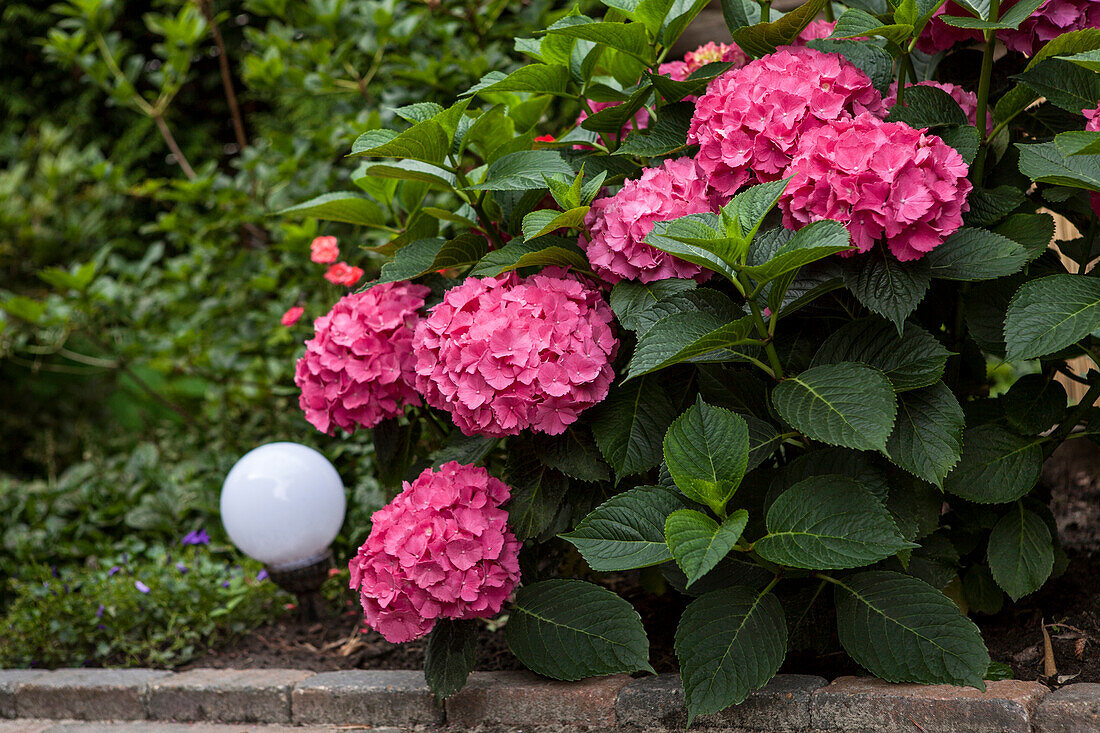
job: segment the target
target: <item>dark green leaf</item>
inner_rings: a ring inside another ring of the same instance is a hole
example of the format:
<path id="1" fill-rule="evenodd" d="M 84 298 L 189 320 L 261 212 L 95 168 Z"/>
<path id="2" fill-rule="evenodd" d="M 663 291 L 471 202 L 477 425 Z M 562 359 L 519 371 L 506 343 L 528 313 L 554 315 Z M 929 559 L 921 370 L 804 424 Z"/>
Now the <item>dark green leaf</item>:
<path id="1" fill-rule="evenodd" d="M 1054 353 L 1075 343 L 1100 328 L 1100 279 L 1068 274 L 1057 274 L 1027 282 L 1019 289 L 1009 305 L 1005 322 L 1005 335 L 1009 360 L 1031 359 Z"/>
<path id="2" fill-rule="evenodd" d="M 871 492 L 850 478 L 836 475 L 827 475 L 807 479 L 796 484 L 779 496 L 767 511 L 768 534 L 754 543 L 754 550 L 764 559 L 781 565 L 818 570 L 862 567 L 874 563 L 915 545 L 904 540 L 885 506 Z"/>
<path id="3" fill-rule="evenodd" d="M 915 128 L 964 125 L 968 124 L 967 116 L 958 103 L 946 92 L 936 87 L 921 85 L 912 85 L 905 88 L 905 104 L 896 104 L 890 111 L 887 120 L 893 122 L 903 122 Z"/>
<path id="4" fill-rule="evenodd" d="M 516 451 L 509 457 L 508 482 L 512 488 L 511 499 L 506 507 L 509 515 L 508 523 L 518 539 L 543 538 L 551 534 L 558 511 L 569 487 L 569 481 L 566 476 L 541 463 L 532 451 Z"/>
<path id="5" fill-rule="evenodd" d="M 528 64 L 507 75 L 499 71 L 492 71 L 487 74 L 474 86 L 461 95 L 468 96 L 490 92 L 526 92 L 536 94 L 561 94 L 565 92 L 569 77 L 569 70 L 563 65 Z"/>
<path id="6" fill-rule="evenodd" d="M 1026 197 L 1018 188 L 1011 186 L 1000 186 L 990 189 L 975 189 L 969 195 L 967 200 L 971 209 L 963 215 L 966 225 L 978 227 L 991 225 L 999 221 L 1026 202 Z"/>
<path id="7" fill-rule="evenodd" d="M 748 512 L 742 509 L 733 512 L 720 525 L 709 516 L 691 509 L 678 509 L 667 517 L 664 529 L 668 547 L 677 564 L 685 572 L 688 587 L 713 569 L 730 551 L 737 543 L 748 522 Z"/>
<path id="8" fill-rule="evenodd" d="M 841 643 L 852 658 L 875 676 L 891 682 L 940 683 L 972 686 L 985 690 L 982 676 L 989 665 L 989 657 L 976 625 L 964 616 L 953 602 L 937 590 L 920 580 L 896 573 L 881 571 L 868 571 L 834 581 L 838 631 Z"/>
<path id="9" fill-rule="evenodd" d="M 602 454 L 620 479 L 655 467 L 661 460 L 664 434 L 676 415 L 676 408 L 662 386 L 660 378 L 647 376 L 613 388 L 605 401 L 595 408 L 592 423 L 593 434 Z"/>
<path id="10" fill-rule="evenodd" d="M 1059 146 L 1057 135 L 1055 141 L 1031 144 L 1016 143 L 1020 155 L 1019 162 L 1019 171 L 1035 181 L 1100 192 L 1100 155 L 1075 155 Z"/>
<path id="11" fill-rule="evenodd" d="M 677 493 L 658 486 L 642 486 L 617 495 L 602 504 L 584 518 L 573 531 L 560 536 L 575 546 L 593 570 L 601 572 L 619 571 L 655 565 L 667 561 L 672 557 L 665 539 L 665 522 L 669 515 L 688 506 Z"/>
<path id="12" fill-rule="evenodd" d="M 519 589 L 505 632 L 509 648 L 524 665 L 536 673 L 558 680 L 577 680 L 593 676 L 640 671 L 654 672 L 648 662 L 648 641 L 639 616 L 630 604 L 607 589 L 580 580 L 554 579 L 523 586 Z"/>
<path id="13" fill-rule="evenodd" d="M 675 313 L 664 317 L 641 335 L 628 368 L 629 380 L 682 362 L 717 352 L 716 360 L 727 360 L 723 350 L 754 343 L 752 318 L 748 316 L 726 323 L 710 314 L 697 311 Z"/>
<path id="14" fill-rule="evenodd" d="M 634 132 L 627 136 L 622 145 L 615 151 L 614 155 L 630 155 L 644 157 L 652 157 L 663 156 L 679 150 L 686 146 L 687 131 L 691 121 L 694 106 L 688 103 L 677 103 L 664 106 L 659 111 L 659 116 L 655 121 L 651 121 L 644 132 Z"/>
<path id="15" fill-rule="evenodd" d="M 876 315 L 850 322 L 833 332 L 820 347 L 812 361 L 813 366 L 847 361 L 863 363 L 883 371 L 897 392 L 925 387 L 935 384 L 943 374 L 950 352 L 925 330 L 910 322 L 905 323 L 901 333 L 887 321 Z"/>
<path id="16" fill-rule="evenodd" d="M 940 16 L 940 20 L 949 25 L 961 28 L 984 30 L 1004 30 L 1015 29 L 1037 9 L 1046 0 L 1021 0 L 995 19 L 984 19 L 946 15 Z M 988 0 L 982 1 L 988 6 Z"/>
<path id="17" fill-rule="evenodd" d="M 531 212 L 523 218 L 522 227 L 525 242 L 564 228 L 582 229 L 587 214 L 589 210 L 589 206 L 579 206 L 563 212 L 550 209 L 541 209 Z"/>
<path id="18" fill-rule="evenodd" d="M 420 240 L 407 245 L 396 252 L 393 260 L 382 267 L 379 278 L 375 284 L 413 279 L 431 272 L 449 268 L 463 267 L 475 264 L 486 254 L 489 246 L 485 237 L 467 232 L 451 240 L 436 238 Z"/>
<path id="19" fill-rule="evenodd" d="M 716 514 L 723 515 L 725 505 L 739 486 L 747 467 L 749 444 L 748 426 L 743 418 L 728 410 L 706 404 L 700 399 L 671 424 L 663 440 L 663 454 L 665 462 L 677 486 L 688 498 L 712 508 Z"/>
<path id="20" fill-rule="evenodd" d="M 439 163 L 445 158 L 450 146 L 450 140 L 443 126 L 433 118 L 416 124 L 387 140 L 388 135 L 380 135 L 380 131 L 369 131 L 359 136 L 353 144 L 350 156 L 355 157 L 359 156 L 409 158 L 429 163 Z"/>
<path id="21" fill-rule="evenodd" d="M 786 654 L 787 630 L 781 602 L 772 594 L 737 586 L 713 591 L 694 600 L 684 611 L 676 631 L 675 650 L 679 663 L 690 724 L 698 716 L 718 711 L 745 700 L 751 692 L 764 686 L 777 672 Z"/>
<path id="22" fill-rule="evenodd" d="M 645 26 L 641 23 L 623 23 L 592 20 L 583 16 L 568 16 L 546 29 L 546 34 L 587 40 L 619 50 L 649 63 L 653 60 L 653 51 Z"/>
<path id="23" fill-rule="evenodd" d="M 791 44 L 801 32 L 824 8 L 827 0 L 808 0 L 798 7 L 775 21 L 739 28 L 732 32 L 734 40 L 742 50 L 755 59 L 774 52 L 777 47 Z"/>
<path id="24" fill-rule="evenodd" d="M 1012 274 L 1022 269 L 1028 260 L 1028 254 L 1022 245 L 1008 238 L 985 229 L 962 227 L 924 257 L 931 266 L 931 277 L 940 279 L 966 281 L 988 280 Z"/>
<path id="25" fill-rule="evenodd" d="M 481 277 L 498 275 L 502 273 L 525 267 L 559 266 L 576 269 L 583 272 L 588 270 L 588 262 L 583 252 L 570 240 L 553 236 L 546 236 L 527 241 L 513 240 L 500 249 L 487 253 L 469 273 L 473 276 Z"/>
<path id="26" fill-rule="evenodd" d="M 962 448 L 962 436 L 965 423 L 963 411 L 953 393 L 941 381 L 932 386 L 900 395 L 898 417 L 894 430 L 887 443 L 887 453 L 894 463 L 925 481 L 942 487 L 944 478 L 959 461 Z"/>
<path id="27" fill-rule="evenodd" d="M 695 288 L 695 281 L 687 279 L 667 279 L 646 283 L 625 280 L 621 281 L 613 287 L 610 296 L 610 305 L 620 325 L 629 330 L 639 330 L 639 320 L 642 314 L 650 313 L 660 301 L 666 298 Z"/>
<path id="28" fill-rule="evenodd" d="M 913 29 L 911 24 L 898 23 L 892 24 L 883 24 L 877 17 L 859 9 L 849 9 L 838 18 L 831 37 L 841 39 L 879 35 L 895 43 L 900 44 L 908 41 L 912 35 Z"/>
<path id="29" fill-rule="evenodd" d="M 580 481 L 591 482 L 605 481 L 611 478 L 610 469 L 604 461 L 592 437 L 587 429 L 574 425 L 559 436 L 549 436 L 539 442 L 539 455 L 544 464 Z"/>
<path id="30" fill-rule="evenodd" d="M 429 636 L 425 654 L 424 671 L 426 681 L 437 700 L 441 701 L 461 690 L 475 665 L 477 645 L 477 623 L 473 621 L 463 621 L 441 618 L 435 624 Z"/>
<path id="31" fill-rule="evenodd" d="M 1100 94 L 1100 75 L 1065 61 L 1051 58 L 1013 77 L 1032 90 L 1037 95 L 1045 98 L 1052 103 L 1075 114 L 1079 114 L 1082 109 L 1094 109 Z"/>
<path id="32" fill-rule="evenodd" d="M 904 321 L 916 308 L 923 299 L 931 281 L 931 270 L 927 257 L 911 262 L 900 262 L 882 246 L 865 255 L 852 257 L 844 262 L 845 280 L 848 288 L 862 304 L 872 311 L 889 319 L 900 329 Z"/>
<path id="33" fill-rule="evenodd" d="M 1025 509 L 1019 501 L 994 526 L 990 534 L 988 548 L 988 559 L 990 570 L 996 582 L 1015 601 L 1039 589 L 1051 575 L 1054 562 L 1054 550 L 1050 531 L 1041 517 Z"/>
<path id="34" fill-rule="evenodd" d="M 558 152 L 550 150 L 524 150 L 511 153 L 496 160 L 488 166 L 484 182 L 471 187 L 472 190 L 504 191 L 515 190 L 534 190 L 547 188 L 544 176 L 558 174 L 568 175 L 571 179 L 575 173 Z"/>
<path id="35" fill-rule="evenodd" d="M 813 367 L 780 383 L 773 391 L 772 400 L 781 417 L 808 437 L 830 444 L 862 450 L 884 450 L 893 426 L 897 408 L 894 390 L 885 375 L 879 370 L 852 361 Z"/>
<path id="36" fill-rule="evenodd" d="M 982 504 L 1010 502 L 1022 497 L 1034 487 L 1042 473 L 1043 451 L 1038 441 L 1021 438 L 994 424 L 986 424 L 968 428 L 963 434 L 963 449 L 959 463 L 947 477 L 944 486 L 945 490 L 970 501 Z"/>

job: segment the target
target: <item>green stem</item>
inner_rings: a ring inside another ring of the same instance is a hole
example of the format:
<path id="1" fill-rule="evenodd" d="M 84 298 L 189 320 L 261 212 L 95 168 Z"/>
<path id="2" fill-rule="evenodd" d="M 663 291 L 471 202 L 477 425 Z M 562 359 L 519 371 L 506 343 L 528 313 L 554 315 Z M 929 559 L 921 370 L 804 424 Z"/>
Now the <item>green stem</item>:
<path id="1" fill-rule="evenodd" d="M 906 77 L 907 73 L 907 66 L 904 62 L 904 58 L 908 54 L 903 54 L 903 58 L 899 60 L 899 69 L 897 87 L 897 106 L 905 106 L 904 98 Z"/>
<path id="2" fill-rule="evenodd" d="M 775 330 L 770 331 L 764 321 L 759 307 L 754 298 L 751 297 L 747 299 L 756 329 L 764 343 L 765 349 L 771 368 L 772 376 L 779 380 L 784 379 L 784 372 L 772 339 Z M 736 282 L 743 294 L 746 289 L 742 283 Z"/>
<path id="3" fill-rule="evenodd" d="M 771 0 L 760 0 L 761 18 L 761 22 L 770 22 L 770 14 Z"/>
<path id="4" fill-rule="evenodd" d="M 988 29 L 985 33 L 985 45 L 979 82 L 976 116 L 976 126 L 983 148 L 974 164 L 972 180 L 975 186 L 980 186 L 984 176 L 985 156 L 985 146 L 988 140 L 986 133 L 988 114 L 988 102 L 990 90 L 993 64 L 996 42 L 996 31 Z M 999 16 L 999 10 L 1000 0 L 990 0 L 989 19 L 996 20 Z"/>
<path id="5" fill-rule="evenodd" d="M 835 22 L 835 16 L 831 1 L 826 3 L 824 10 L 825 17 L 826 21 L 831 22 Z"/>
<path id="6" fill-rule="evenodd" d="M 482 203 L 484 192 L 480 192 L 477 197 L 467 196 L 467 201 L 476 212 L 479 222 L 496 249 L 503 249 L 504 243 L 499 233 L 484 209 Z M 460 164 L 451 156 L 453 171 L 460 186 L 465 190 L 470 186 L 469 181 Z"/>

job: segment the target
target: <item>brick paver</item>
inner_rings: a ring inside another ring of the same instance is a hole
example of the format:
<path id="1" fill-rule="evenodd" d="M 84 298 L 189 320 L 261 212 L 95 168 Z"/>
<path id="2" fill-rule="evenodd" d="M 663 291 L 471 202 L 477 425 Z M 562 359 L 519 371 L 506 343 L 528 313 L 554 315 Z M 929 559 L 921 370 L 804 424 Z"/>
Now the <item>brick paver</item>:
<path id="1" fill-rule="evenodd" d="M 443 709 L 434 699 L 421 672 L 352 670 L 316 674 L 296 685 L 291 694 L 292 718 L 295 723 L 318 724 L 395 726 L 411 726 L 419 724 L 439 724 L 443 722 Z"/>
<path id="2" fill-rule="evenodd" d="M 1079 683 L 1069 685 L 1047 695 L 1040 704 L 1036 716 L 1036 733 L 1097 733 L 1100 729 L 1100 683 Z"/>
<path id="3" fill-rule="evenodd" d="M 93 720 L 124 720 L 145 718 L 145 694 L 148 683 L 171 676 L 171 672 L 147 669 L 89 669 L 56 670 L 19 684 L 15 693 L 18 717 Z"/>

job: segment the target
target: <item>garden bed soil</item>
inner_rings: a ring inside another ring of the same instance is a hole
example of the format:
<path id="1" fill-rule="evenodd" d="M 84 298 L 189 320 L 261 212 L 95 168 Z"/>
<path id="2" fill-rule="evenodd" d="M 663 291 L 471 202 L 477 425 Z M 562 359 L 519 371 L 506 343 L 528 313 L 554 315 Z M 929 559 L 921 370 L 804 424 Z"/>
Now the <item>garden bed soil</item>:
<path id="1" fill-rule="evenodd" d="M 1052 684 L 1100 681 L 1100 450 L 1088 440 L 1071 440 L 1047 463 L 1043 477 L 1052 494 L 1052 507 L 1071 561 L 1064 575 L 1052 580 L 1039 592 L 1007 607 L 995 616 L 976 616 L 993 660 L 1010 665 L 1017 680 L 1039 680 Z M 350 669 L 421 669 L 426 641 L 391 645 L 373 630 L 362 631 L 361 613 L 350 596 L 341 608 L 327 607 L 320 621 L 307 621 L 293 612 L 232 644 L 212 651 L 180 668 L 290 668 L 323 671 Z M 673 647 L 673 633 L 685 600 L 676 594 L 651 595 L 632 583 L 623 583 L 622 594 L 641 613 L 651 640 L 651 663 L 658 672 L 675 672 L 677 668 Z M 790 652 L 782 672 L 836 676 L 862 673 L 842 651 L 820 653 Z M 523 668 L 509 652 L 503 634 L 482 626 L 476 669 L 491 671 Z M 1052 677 L 1044 676 L 1044 622 L 1047 627 L 1057 673 Z"/>

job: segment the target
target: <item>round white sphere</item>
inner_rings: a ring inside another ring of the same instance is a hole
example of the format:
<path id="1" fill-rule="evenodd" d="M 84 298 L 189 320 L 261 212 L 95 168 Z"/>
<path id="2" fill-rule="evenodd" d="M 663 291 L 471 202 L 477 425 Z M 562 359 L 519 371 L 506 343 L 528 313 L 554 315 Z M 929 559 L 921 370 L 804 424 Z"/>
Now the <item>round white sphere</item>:
<path id="1" fill-rule="evenodd" d="M 245 454 L 232 468 L 224 481 L 220 502 L 222 522 L 232 542 L 244 553 L 276 569 L 283 569 L 311 563 L 323 555 L 340 530 L 345 516 L 346 500 L 343 484 L 335 468 L 321 453 L 307 446 L 289 442 L 277 442 L 260 446 Z"/>

